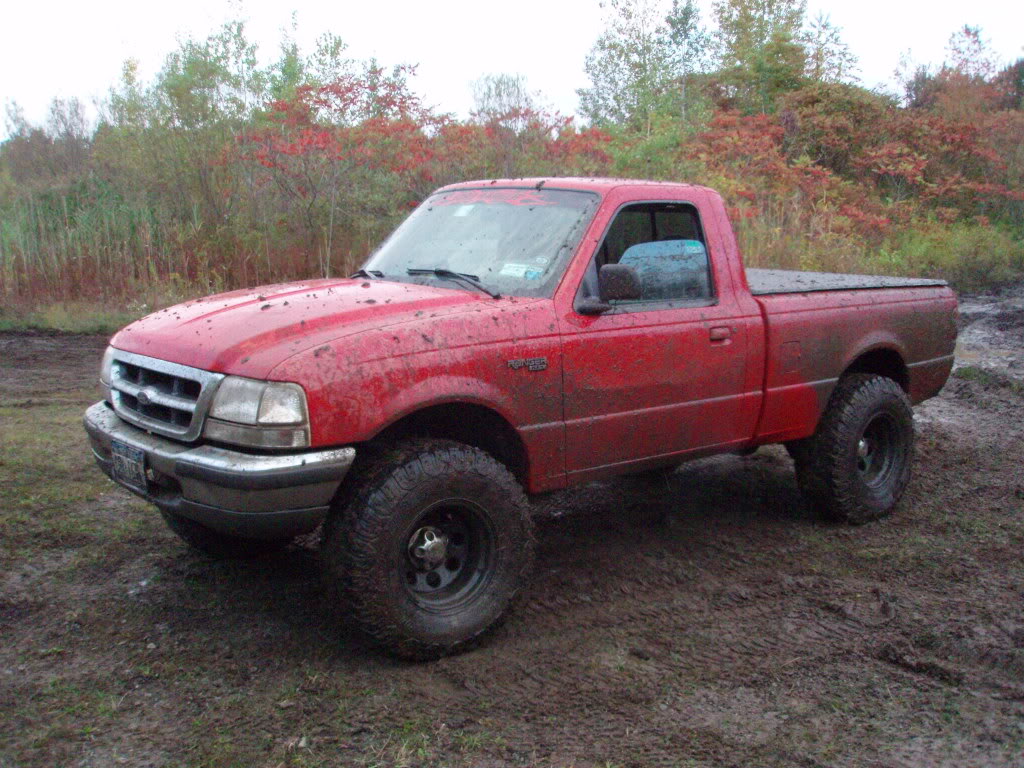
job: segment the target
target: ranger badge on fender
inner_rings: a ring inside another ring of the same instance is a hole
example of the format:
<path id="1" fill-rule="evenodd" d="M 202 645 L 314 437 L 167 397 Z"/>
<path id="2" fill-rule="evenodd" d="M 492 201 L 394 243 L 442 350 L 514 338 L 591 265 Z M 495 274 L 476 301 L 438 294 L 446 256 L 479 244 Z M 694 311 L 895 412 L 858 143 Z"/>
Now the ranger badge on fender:
<path id="1" fill-rule="evenodd" d="M 507 361 L 508 367 L 514 370 L 526 367 L 530 371 L 544 371 L 548 366 L 548 362 L 546 357 L 536 357 L 538 358 L 519 359 L 515 359 Z"/>

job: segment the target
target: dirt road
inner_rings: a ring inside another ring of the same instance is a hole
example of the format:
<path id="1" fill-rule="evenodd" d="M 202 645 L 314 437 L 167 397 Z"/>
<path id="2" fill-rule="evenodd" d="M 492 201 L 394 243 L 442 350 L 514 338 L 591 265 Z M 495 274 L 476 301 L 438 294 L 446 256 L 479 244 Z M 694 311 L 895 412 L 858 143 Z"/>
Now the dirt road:
<path id="1" fill-rule="evenodd" d="M 413 666 L 379 657 L 327 618 L 318 590 L 313 541 L 279 556 L 248 563 L 211 562 L 186 550 L 147 507 L 96 475 L 76 420 L 92 398 L 102 338 L 0 335 L 0 553 L 0 766 L 280 766 L 390 765 L 457 766 L 972 766 L 1024 765 L 1024 286 L 1003 295 L 964 302 L 959 369 L 941 396 L 919 408 L 915 480 L 895 517 L 860 529 L 825 525 L 806 516 L 784 451 L 776 448 L 692 464 L 662 481 L 619 480 L 562 494 L 539 505 L 541 555 L 531 600 L 498 636 L 478 652 Z M 652 511 L 666 511 L 666 522 L 651 524 Z"/>

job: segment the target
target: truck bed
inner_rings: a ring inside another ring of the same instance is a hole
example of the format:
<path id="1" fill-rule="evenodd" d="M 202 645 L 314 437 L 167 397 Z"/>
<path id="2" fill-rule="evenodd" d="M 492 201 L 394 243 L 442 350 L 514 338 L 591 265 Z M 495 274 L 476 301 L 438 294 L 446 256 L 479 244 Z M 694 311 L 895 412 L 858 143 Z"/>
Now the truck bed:
<path id="1" fill-rule="evenodd" d="M 755 295 L 769 295 L 773 294 L 892 288 L 927 287 L 946 286 L 945 281 L 932 279 L 879 276 L 769 269 L 747 269 L 746 274 L 751 293 Z"/>

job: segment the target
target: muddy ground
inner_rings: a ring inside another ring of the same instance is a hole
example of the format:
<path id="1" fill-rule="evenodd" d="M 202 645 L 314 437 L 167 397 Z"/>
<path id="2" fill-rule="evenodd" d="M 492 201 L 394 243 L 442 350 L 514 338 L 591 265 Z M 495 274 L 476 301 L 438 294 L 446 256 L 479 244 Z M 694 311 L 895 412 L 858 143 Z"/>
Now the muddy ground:
<path id="1" fill-rule="evenodd" d="M 915 480 L 895 516 L 860 529 L 823 524 L 805 514 L 787 456 L 778 448 L 695 463 L 659 483 L 624 479 L 563 494 L 539 506 L 540 558 L 530 601 L 483 649 L 458 657 L 416 666 L 380 657 L 326 617 L 317 582 L 315 541 L 302 542 L 283 555 L 245 563 L 212 562 L 187 550 L 146 506 L 104 480 L 93 467 L 77 419 L 91 399 L 103 338 L 4 334 L 0 344 L 0 766 L 393 766 L 999 766 L 1024 764 L 1024 289 L 965 301 L 958 372 L 940 396 L 919 408 Z M 650 524 L 651 511 L 667 511 L 666 522 Z"/>

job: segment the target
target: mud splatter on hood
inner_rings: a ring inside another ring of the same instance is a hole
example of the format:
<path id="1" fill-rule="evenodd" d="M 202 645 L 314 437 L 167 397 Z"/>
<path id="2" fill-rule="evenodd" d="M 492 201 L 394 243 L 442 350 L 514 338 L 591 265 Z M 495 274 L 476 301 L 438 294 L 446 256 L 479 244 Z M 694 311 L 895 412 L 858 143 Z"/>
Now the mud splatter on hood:
<path id="1" fill-rule="evenodd" d="M 213 371 L 260 378 L 266 377 L 271 369 L 292 355 L 341 337 L 384 328 L 442 314 L 457 314 L 497 302 L 483 294 L 440 287 L 374 280 L 330 279 L 268 286 L 216 295 L 166 308 L 132 323 L 114 336 L 111 343 L 119 349 Z"/>

